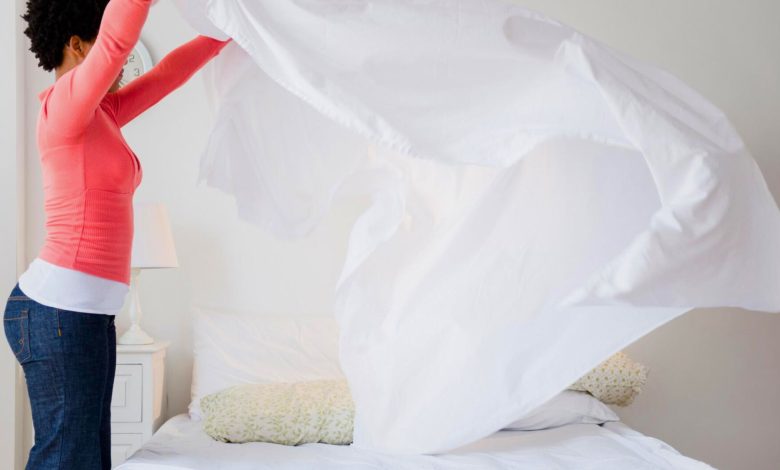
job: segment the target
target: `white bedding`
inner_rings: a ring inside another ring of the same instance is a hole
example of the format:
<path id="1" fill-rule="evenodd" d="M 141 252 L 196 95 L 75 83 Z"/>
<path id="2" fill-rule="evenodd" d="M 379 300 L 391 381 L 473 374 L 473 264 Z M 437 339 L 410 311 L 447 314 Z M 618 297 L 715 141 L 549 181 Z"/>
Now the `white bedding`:
<path id="1" fill-rule="evenodd" d="M 355 193 L 370 196 L 371 204 L 353 223 L 333 307 L 340 331 L 340 362 L 356 404 L 355 446 L 396 453 L 429 453 L 450 450 L 485 437 L 547 401 L 612 354 L 657 327 L 695 307 L 731 306 L 780 312 L 780 212 L 751 154 L 723 112 L 674 76 L 618 52 L 566 26 L 502 0 L 180 0 L 184 11 L 205 33 L 231 36 L 235 43 L 221 54 L 212 73 L 218 116 L 201 164 L 201 179 L 235 197 L 240 217 L 287 239 L 310 233 L 326 215 L 332 202 Z"/>
<path id="2" fill-rule="evenodd" d="M 201 430 L 202 422 L 191 421 L 187 415 L 179 415 L 168 421 L 149 442 L 117 470 L 245 470 L 249 469 L 298 470 L 361 469 L 420 470 L 445 469 L 449 470 L 532 469 L 574 469 L 579 470 L 640 469 L 711 469 L 712 467 L 681 455 L 665 443 L 637 432 L 620 422 L 608 423 L 603 426 L 588 424 L 571 425 L 540 431 L 503 431 L 449 453 L 438 455 L 388 455 L 352 447 L 311 444 L 293 447 L 261 443 L 239 444 L 226 444 L 212 440 Z"/>

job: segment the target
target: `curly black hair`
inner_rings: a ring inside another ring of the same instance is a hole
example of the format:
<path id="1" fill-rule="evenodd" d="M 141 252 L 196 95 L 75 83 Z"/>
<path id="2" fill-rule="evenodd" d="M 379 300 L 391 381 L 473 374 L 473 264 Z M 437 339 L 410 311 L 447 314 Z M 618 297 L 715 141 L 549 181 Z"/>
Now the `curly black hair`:
<path id="1" fill-rule="evenodd" d="M 64 49 L 72 36 L 77 36 L 86 41 L 94 41 L 97 37 L 104 10 L 109 0 L 27 0 L 27 11 L 22 17 L 28 25 L 24 32 L 31 40 L 31 46 L 30 51 L 34 53 L 41 67 L 47 71 L 51 71 L 60 66 L 64 59 Z"/>

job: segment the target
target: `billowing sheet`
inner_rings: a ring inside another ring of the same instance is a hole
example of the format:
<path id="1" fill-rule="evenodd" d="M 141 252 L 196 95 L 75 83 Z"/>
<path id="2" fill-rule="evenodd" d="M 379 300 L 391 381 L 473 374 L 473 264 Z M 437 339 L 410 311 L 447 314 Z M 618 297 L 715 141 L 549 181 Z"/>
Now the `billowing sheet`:
<path id="1" fill-rule="evenodd" d="M 202 0 L 181 3 L 186 17 L 203 32 L 236 40 L 221 57 L 211 76 L 219 115 L 201 165 L 201 179 L 235 196 L 241 218 L 289 238 L 304 236 L 317 225 L 337 197 L 367 193 L 372 201 L 352 229 L 335 308 L 341 331 L 340 358 L 357 406 L 355 446 L 396 453 L 440 453 L 482 438 L 540 405 L 612 354 L 653 329 L 695 307 L 734 306 L 770 311 L 780 311 L 780 214 L 753 159 L 724 114 L 676 78 L 615 51 L 556 22 L 501 0 Z"/>

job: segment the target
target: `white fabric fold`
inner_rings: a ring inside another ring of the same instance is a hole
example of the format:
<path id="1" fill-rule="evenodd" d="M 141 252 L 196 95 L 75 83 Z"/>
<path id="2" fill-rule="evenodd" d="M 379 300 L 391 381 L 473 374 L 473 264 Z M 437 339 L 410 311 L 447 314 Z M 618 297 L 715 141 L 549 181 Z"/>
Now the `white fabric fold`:
<path id="1" fill-rule="evenodd" d="M 723 113 L 673 76 L 615 51 L 559 23 L 504 1 L 436 0 L 207 0 L 180 4 L 185 16 L 205 34 L 232 36 L 237 45 L 224 50 L 212 77 L 219 105 L 217 122 L 201 164 L 201 179 L 235 197 L 241 217 L 282 237 L 304 237 L 321 221 L 336 198 L 355 193 L 371 195 L 372 204 L 353 226 L 334 308 L 341 332 L 340 358 L 357 406 L 355 445 L 395 453 L 433 453 L 446 451 L 484 437 L 532 411 L 612 354 L 658 326 L 695 307 L 731 306 L 770 311 L 780 311 L 780 214 L 751 155 Z"/>

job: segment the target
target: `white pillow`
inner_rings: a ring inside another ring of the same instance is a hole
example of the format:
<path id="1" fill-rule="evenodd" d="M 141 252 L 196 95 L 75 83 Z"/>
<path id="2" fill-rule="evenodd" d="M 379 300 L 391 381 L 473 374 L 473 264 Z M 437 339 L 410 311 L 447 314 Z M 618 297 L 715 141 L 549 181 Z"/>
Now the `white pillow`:
<path id="1" fill-rule="evenodd" d="M 334 318 L 326 316 L 271 316 L 248 312 L 229 312 L 195 307 L 193 326 L 194 367 L 189 412 L 193 420 L 201 420 L 200 399 L 205 396 L 239 384 L 258 384 L 282 382 L 295 382 L 326 379 L 340 379 L 344 377 L 339 365 L 338 352 L 338 328 Z"/>
<path id="2" fill-rule="evenodd" d="M 600 424 L 610 421 L 619 421 L 618 416 L 606 405 L 586 392 L 566 390 L 555 397 L 526 416 L 512 423 L 503 429 L 508 430 L 538 430 L 558 427 L 570 424 Z"/>

